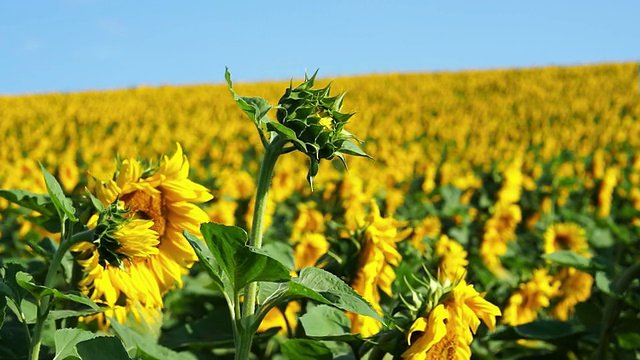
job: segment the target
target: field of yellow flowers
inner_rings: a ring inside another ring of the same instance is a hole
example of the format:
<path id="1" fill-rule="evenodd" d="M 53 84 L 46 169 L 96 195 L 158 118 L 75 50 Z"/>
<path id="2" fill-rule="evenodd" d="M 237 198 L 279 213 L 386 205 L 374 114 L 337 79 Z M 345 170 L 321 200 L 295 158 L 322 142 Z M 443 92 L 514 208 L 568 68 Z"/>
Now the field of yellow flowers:
<path id="1" fill-rule="evenodd" d="M 379 315 L 377 319 L 340 306 L 306 299 L 287 299 L 265 313 L 250 351 L 255 358 L 294 359 L 316 358 L 381 359 L 387 354 L 403 359 L 462 358 L 502 359 L 547 356 L 558 358 L 636 359 L 640 354 L 640 142 L 638 63 L 423 74 L 388 74 L 334 79 L 331 92 L 346 92 L 342 112 L 353 113 L 345 128 L 362 142 L 360 148 L 374 159 L 348 157 L 346 171 L 339 160 L 322 161 L 311 190 L 308 180 L 309 158 L 299 151 L 281 155 L 274 170 L 264 221 L 264 253 L 285 265 L 294 277 L 304 277 L 306 267 L 324 269 L 350 286 Z M 96 335 L 113 336 L 126 351 L 125 358 L 233 358 L 234 330 L 225 299 L 183 235 L 183 229 L 201 238 L 214 229 L 199 226 L 208 221 L 252 231 L 257 179 L 264 152 L 260 133 L 237 105 L 226 84 L 183 87 L 138 88 L 113 91 L 0 97 L 0 251 L 2 270 L 0 313 L 0 359 L 33 357 L 28 345 L 36 334 L 43 337 L 40 358 L 81 358 Z M 63 294 L 51 309 L 55 320 L 38 322 L 43 299 L 58 299 L 53 291 L 38 292 L 17 281 L 24 294 L 15 298 L 18 266 L 37 283 L 47 283 L 47 265 L 61 240 L 59 225 L 52 225 L 34 196 L 20 203 L 11 189 L 23 189 L 34 195 L 51 193 L 40 164 L 60 182 L 63 193 L 78 204 L 103 203 L 91 211 L 77 205 L 78 231 L 109 225 L 128 210 L 139 214 L 127 230 L 108 234 L 117 246 L 86 242 L 73 245 L 63 260 L 58 290 L 76 291 L 103 308 L 99 311 L 78 310 Z M 236 94 L 259 96 L 276 105 L 290 82 L 234 84 Z M 77 312 L 68 317 L 59 312 L 70 308 Z M 317 128 L 334 129 L 322 119 Z M 90 216 L 96 210 L 113 217 Z"/>

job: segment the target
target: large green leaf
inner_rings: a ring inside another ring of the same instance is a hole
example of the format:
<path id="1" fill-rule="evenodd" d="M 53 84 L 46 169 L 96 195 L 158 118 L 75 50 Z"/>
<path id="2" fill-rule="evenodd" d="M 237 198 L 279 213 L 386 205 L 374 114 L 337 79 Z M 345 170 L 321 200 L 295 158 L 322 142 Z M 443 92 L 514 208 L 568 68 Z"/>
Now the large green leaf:
<path id="1" fill-rule="evenodd" d="M 304 329 L 306 336 L 313 338 L 326 340 L 330 339 L 337 340 L 348 340 L 356 338 L 356 335 L 350 333 L 351 322 L 344 312 L 328 305 L 317 305 L 310 310 L 298 319 Z"/>
<path id="2" fill-rule="evenodd" d="M 281 344 L 281 349 L 283 354 L 292 360 L 330 360 L 334 358 L 331 350 L 326 345 L 319 341 L 304 339 L 291 339 Z"/>
<path id="3" fill-rule="evenodd" d="M 334 306 L 340 309 L 372 317 L 378 320 L 382 320 L 381 318 L 368 302 L 358 294 L 348 285 L 338 277 L 324 270 L 313 267 L 308 267 L 301 270 L 298 278 L 292 279 L 300 285 L 319 294 L 330 302 Z"/>
<path id="4" fill-rule="evenodd" d="M 41 194 L 37 194 L 24 190 L 10 190 L 0 189 L 0 197 L 4 198 L 23 207 L 36 211 L 47 217 L 58 215 L 56 209 L 49 195 Z"/>
<path id="5" fill-rule="evenodd" d="M 254 281 L 266 281 L 279 282 L 286 281 L 290 279 L 289 271 L 285 265 L 267 255 L 245 245 L 247 238 L 247 233 L 241 228 L 212 223 L 206 223 L 201 225 L 201 231 L 208 247 L 214 257 L 222 269 L 228 277 L 235 292 L 237 292 L 245 286 Z"/>
<path id="6" fill-rule="evenodd" d="M 225 289 L 223 281 L 220 275 L 220 266 L 213 257 L 211 253 L 207 248 L 202 246 L 202 241 L 193 235 L 188 232 L 184 229 L 183 234 L 188 241 L 194 250 L 200 262 L 200 264 L 207 272 L 207 273 L 218 287 L 220 291 Z"/>
<path id="7" fill-rule="evenodd" d="M 590 259 L 582 255 L 576 253 L 570 250 L 560 250 L 553 253 L 549 254 L 542 255 L 542 258 L 546 259 L 564 266 L 572 267 L 582 271 L 592 273 L 596 270 L 602 269 L 602 265 L 594 262 Z"/>
<path id="8" fill-rule="evenodd" d="M 81 358 L 77 351 L 76 346 L 79 342 L 95 338 L 97 335 L 89 331 L 76 328 L 67 328 L 65 329 L 60 329 L 56 331 L 54 336 L 55 352 L 56 354 L 53 360 L 59 360 L 73 358 Z"/>
<path id="9" fill-rule="evenodd" d="M 40 164 L 41 169 L 43 173 L 44 178 L 48 193 L 49 193 L 51 200 L 58 211 L 60 218 L 64 214 L 73 222 L 77 222 L 78 220 L 75 215 L 75 209 L 70 199 L 67 198 L 64 194 L 64 192 L 58 181 L 46 170 L 42 164 Z"/>
<path id="10" fill-rule="evenodd" d="M 77 352 L 82 360 L 128 360 L 130 359 L 122 343 L 118 338 L 110 336 L 102 336 L 82 341 L 76 344 Z"/>
<path id="11" fill-rule="evenodd" d="M 134 331 L 129 327 L 121 324 L 116 321 L 112 321 L 111 326 L 116 335 L 121 339 L 132 358 L 152 359 L 156 359 L 160 360 L 165 359 L 175 359 L 194 360 L 193 356 L 187 353 L 179 353 L 160 345 L 149 338 L 144 337 Z"/>

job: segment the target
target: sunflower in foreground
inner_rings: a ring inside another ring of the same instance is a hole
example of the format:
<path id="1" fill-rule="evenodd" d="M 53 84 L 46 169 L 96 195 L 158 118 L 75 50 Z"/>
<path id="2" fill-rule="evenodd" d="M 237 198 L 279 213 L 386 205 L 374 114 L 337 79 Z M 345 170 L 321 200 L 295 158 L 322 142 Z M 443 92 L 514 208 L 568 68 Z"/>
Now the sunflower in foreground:
<path id="1" fill-rule="evenodd" d="M 84 318 L 87 323 L 97 319 L 99 328 L 108 328 L 110 316 L 123 323 L 130 313 L 138 321 L 144 320 L 149 323 L 156 323 L 162 307 L 162 296 L 176 286 L 182 286 L 181 278 L 198 258 L 182 234 L 183 229 L 200 236 L 200 224 L 208 221 L 208 215 L 195 204 L 209 201 L 212 197 L 206 188 L 188 179 L 189 163 L 178 143 L 176 152 L 171 156 L 164 156 L 157 167 L 145 167 L 135 159 L 124 159 L 112 179 L 99 182 L 95 192 L 98 199 L 109 210 L 108 215 L 94 216 L 88 225 L 96 230 L 93 243 L 79 243 L 72 250 L 86 275 L 79 283 L 80 290 L 97 303 L 106 305 L 111 309 L 104 313 Z"/>
<path id="2" fill-rule="evenodd" d="M 440 285 L 444 290 L 453 286 L 453 290 L 445 290 L 433 309 L 427 311 L 425 316 L 418 317 L 407 332 L 407 340 L 409 347 L 402 355 L 402 359 L 416 360 L 439 359 L 471 359 L 471 352 L 470 345 L 481 321 L 485 323 L 491 330 L 495 330 L 496 322 L 496 317 L 501 315 L 500 309 L 486 300 L 472 286 L 461 279 L 455 287 L 448 281 Z"/>

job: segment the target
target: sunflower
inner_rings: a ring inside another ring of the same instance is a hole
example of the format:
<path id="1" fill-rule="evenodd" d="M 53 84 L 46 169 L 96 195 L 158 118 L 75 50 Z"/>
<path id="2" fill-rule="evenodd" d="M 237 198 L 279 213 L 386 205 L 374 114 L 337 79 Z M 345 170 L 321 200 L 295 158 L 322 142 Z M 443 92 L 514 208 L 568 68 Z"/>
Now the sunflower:
<path id="1" fill-rule="evenodd" d="M 518 291 L 509 298 L 507 307 L 504 312 L 503 323 L 509 325 L 520 325 L 532 322 L 537 319 L 539 310 L 550 306 L 550 302 L 553 297 L 557 296 L 561 283 L 553 278 L 553 276 L 549 275 L 547 269 L 542 268 L 534 270 L 532 278 L 525 283 L 520 284 Z"/>
<path id="2" fill-rule="evenodd" d="M 206 188 L 188 179 L 189 163 L 178 143 L 177 150 L 171 157 L 165 155 L 157 168 L 144 168 L 136 159 L 125 159 L 119 165 L 119 169 L 111 180 L 101 181 L 96 187 L 96 195 L 105 207 L 117 206 L 127 220 L 122 222 L 106 236 L 95 238 L 93 243 L 80 243 L 73 248 L 77 261 L 86 275 L 79 283 L 79 289 L 97 302 L 109 306 L 112 310 L 84 320 L 88 321 L 96 319 L 101 328 L 109 327 L 108 316 L 113 316 L 121 323 L 130 312 L 138 321 L 143 317 L 147 320 L 157 317 L 162 307 L 162 296 L 176 286 L 182 286 L 182 277 L 197 259 L 193 250 L 182 234 L 183 229 L 200 236 L 199 224 L 209 221 L 207 214 L 194 203 L 207 202 L 212 197 Z"/>
<path id="3" fill-rule="evenodd" d="M 562 298 L 554 307 L 552 310 L 552 315 L 556 318 L 565 321 L 574 313 L 575 307 L 578 303 L 586 301 L 590 298 L 594 280 L 593 276 L 587 273 L 578 270 L 574 268 L 563 268 L 555 278 L 562 283 L 559 294 Z"/>
<path id="4" fill-rule="evenodd" d="M 486 300 L 475 290 L 473 286 L 461 280 L 451 292 L 449 296 L 442 297 L 443 301 L 432 309 L 427 316 L 417 318 L 407 333 L 407 340 L 409 347 L 402 355 L 403 359 L 417 360 L 438 359 L 469 359 L 471 355 L 470 345 L 481 321 L 485 323 L 491 330 L 495 330 L 496 322 L 496 317 L 501 315 L 500 309 Z"/>
<path id="5" fill-rule="evenodd" d="M 407 224 L 392 218 L 382 218 L 378 206 L 375 201 L 371 201 L 371 210 L 362 227 L 364 232 L 362 249 L 359 258 L 359 269 L 351 285 L 353 289 L 372 305 L 375 310 L 382 314 L 379 290 L 384 291 L 387 295 L 392 296 L 392 285 L 396 276 L 393 267 L 398 265 L 402 258 L 396 247 L 396 243 L 406 238 L 411 229 L 398 232 L 398 228 Z M 352 325 L 351 332 L 359 333 L 364 337 L 375 335 L 381 328 L 380 322 L 370 317 L 349 313 Z"/>
<path id="6" fill-rule="evenodd" d="M 547 254 L 562 250 L 571 250 L 579 254 L 586 256 L 591 256 L 588 252 L 588 244 L 585 230 L 576 224 L 567 222 L 554 224 L 548 228 L 544 235 L 544 253 Z"/>
<path id="7" fill-rule="evenodd" d="M 467 252 L 461 244 L 454 240 L 449 238 L 446 234 L 442 234 L 436 243 L 435 251 L 437 256 L 440 258 L 440 267 L 446 276 L 451 279 L 459 278 L 462 275 L 464 275 L 465 269 L 469 262 L 467 259 Z"/>

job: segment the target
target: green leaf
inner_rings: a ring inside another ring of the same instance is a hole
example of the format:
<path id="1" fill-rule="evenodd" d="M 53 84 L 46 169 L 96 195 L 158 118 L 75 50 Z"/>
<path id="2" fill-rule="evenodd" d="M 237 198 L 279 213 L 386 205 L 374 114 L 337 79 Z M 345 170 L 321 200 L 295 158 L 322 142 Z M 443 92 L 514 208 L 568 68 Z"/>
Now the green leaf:
<path id="1" fill-rule="evenodd" d="M 203 316 L 182 324 L 163 333 L 161 337 L 161 343 L 170 348 L 182 348 L 196 346 L 211 347 L 209 348 L 231 346 L 233 345 L 232 320 L 229 311 L 227 307 L 215 307 L 212 311 Z"/>
<path id="2" fill-rule="evenodd" d="M 558 320 L 538 320 L 531 323 L 512 327 L 499 326 L 495 333 L 490 335 L 490 339 L 495 340 L 510 340 L 525 339 L 551 341 L 582 333 L 584 330 L 582 326 Z"/>
<path id="3" fill-rule="evenodd" d="M 599 271 L 595 274 L 595 286 L 609 296 L 616 297 L 620 296 L 619 292 L 615 290 L 615 286 L 612 280 L 608 278 L 605 272 Z"/>
<path id="4" fill-rule="evenodd" d="M 246 246 L 247 236 L 246 232 L 241 228 L 212 223 L 206 223 L 201 225 L 201 231 L 209 249 L 216 260 L 222 269 L 229 278 L 233 289 L 237 292 L 245 286 L 254 281 L 266 281 L 279 282 L 286 281 L 290 279 L 289 271 L 285 265 L 261 252 Z"/>
<path id="5" fill-rule="evenodd" d="M 636 332 L 628 332 L 624 333 L 616 334 L 619 346 L 623 349 L 628 350 L 633 350 L 640 349 L 640 334 Z"/>
<path id="6" fill-rule="evenodd" d="M 18 272 L 16 275 L 16 282 L 34 296 L 38 300 L 47 295 L 53 295 L 55 300 L 66 300 L 85 305 L 95 311 L 99 310 L 99 306 L 84 294 L 74 291 L 67 293 L 63 293 L 55 289 L 40 285 L 35 285 L 33 278 L 30 274 L 23 272 Z"/>
<path id="7" fill-rule="evenodd" d="M 188 241 L 194 250 L 201 264 L 205 269 L 210 277 L 222 292 L 225 289 L 223 281 L 219 275 L 220 271 L 220 267 L 207 248 L 202 248 L 202 241 L 193 235 L 188 232 L 189 231 L 184 230 L 183 235 Z"/>
<path id="8" fill-rule="evenodd" d="M 90 201 L 94 208 L 97 212 L 102 213 L 105 211 L 105 208 L 101 201 L 96 197 L 87 189 L 85 189 L 86 191 L 87 196 L 90 200 Z"/>
<path id="9" fill-rule="evenodd" d="M 289 243 L 279 242 L 274 242 L 267 244 L 263 245 L 261 250 L 269 256 L 277 260 L 283 264 L 289 269 L 292 270 L 295 268 L 294 263 L 293 251 L 292 247 Z"/>
<path id="10" fill-rule="evenodd" d="M 56 208 L 60 217 L 64 214 L 73 222 L 77 222 L 78 220 L 75 215 L 75 209 L 70 199 L 67 198 L 64 194 L 64 192 L 58 181 L 46 170 L 42 164 L 40 164 L 41 169 L 44 177 L 47 190 L 51 198 L 51 200 Z"/>
<path id="11" fill-rule="evenodd" d="M 116 321 L 112 321 L 111 325 L 114 332 L 122 341 L 127 349 L 129 350 L 129 354 L 132 358 L 155 359 L 182 359 L 189 360 L 194 359 L 188 353 L 179 353 L 160 345 L 148 338 L 146 338 L 137 333 L 127 326 L 121 324 Z"/>
<path id="12" fill-rule="evenodd" d="M 602 248 L 610 247 L 615 243 L 612 235 L 610 229 L 600 228 L 595 228 L 589 238 L 589 242 L 593 247 Z"/>
<path id="13" fill-rule="evenodd" d="M 26 208 L 36 211 L 47 217 L 58 215 L 56 209 L 49 195 L 41 194 L 37 194 L 24 190 L 6 190 L 2 189 L 0 192 L 0 197 Z"/>
<path id="14" fill-rule="evenodd" d="M 365 158 L 373 159 L 373 158 L 362 150 L 358 145 L 353 142 L 349 140 L 345 140 L 342 144 L 340 150 L 339 148 L 339 152 L 354 156 L 367 157 Z"/>
<path id="15" fill-rule="evenodd" d="M 79 342 L 76 346 L 77 352 L 82 360 L 129 360 L 130 358 L 124 348 L 122 343 L 118 338 L 110 336 L 101 336 Z"/>
<path id="16" fill-rule="evenodd" d="M 304 329 L 306 336 L 313 338 L 325 340 L 349 340 L 354 339 L 358 336 L 350 333 L 351 324 L 349 319 L 344 312 L 328 305 L 317 305 L 310 310 L 298 319 Z"/>
<path id="17" fill-rule="evenodd" d="M 545 254 L 541 257 L 564 266 L 571 267 L 575 268 L 579 270 L 592 273 L 591 272 L 600 266 L 594 263 L 590 259 L 584 256 L 578 254 L 570 250 L 560 250 L 550 254 Z"/>
<path id="18" fill-rule="evenodd" d="M 3 326 L 5 317 L 5 312 L 7 305 L 7 297 L 1 293 L 0 294 L 0 329 Z"/>
<path id="19" fill-rule="evenodd" d="M 65 329 L 60 329 L 56 331 L 54 336 L 55 352 L 56 352 L 54 360 L 73 358 L 81 358 L 77 351 L 76 346 L 79 342 L 95 338 L 97 335 L 88 331 L 76 328 L 67 328 Z"/>
<path id="20" fill-rule="evenodd" d="M 258 97 L 246 97 L 237 95 L 233 89 L 233 84 L 231 80 L 231 75 L 227 67 L 225 70 L 225 78 L 234 100 L 256 125 L 260 128 L 265 119 L 267 114 L 273 107 L 265 99 Z"/>
<path id="21" fill-rule="evenodd" d="M 70 310 L 72 309 L 54 310 L 50 311 L 47 319 L 52 320 L 57 320 L 72 317 L 76 317 L 92 315 L 105 311 L 110 308 L 106 306 L 102 306 L 97 309 L 92 308 L 86 309 Z"/>
<path id="22" fill-rule="evenodd" d="M 308 267 L 301 270 L 298 278 L 292 280 L 302 286 L 319 294 L 326 299 L 330 301 L 331 305 L 343 310 L 357 313 L 363 315 L 373 317 L 374 319 L 382 321 L 381 317 L 377 313 L 366 300 L 365 300 L 348 285 L 338 277 L 324 270 L 313 267 Z"/>
<path id="23" fill-rule="evenodd" d="M 19 305 L 27 293 L 27 291 L 18 284 L 16 280 L 16 275 L 26 269 L 22 266 L 15 263 L 6 263 L 3 269 L 4 271 L 4 277 L 0 283 L 0 293 L 4 294 L 10 298 L 16 305 Z"/>
<path id="24" fill-rule="evenodd" d="M 329 360 L 333 359 L 333 355 L 330 349 L 320 341 L 305 339 L 290 339 L 282 344 L 281 349 L 283 354 L 292 360 Z"/>

